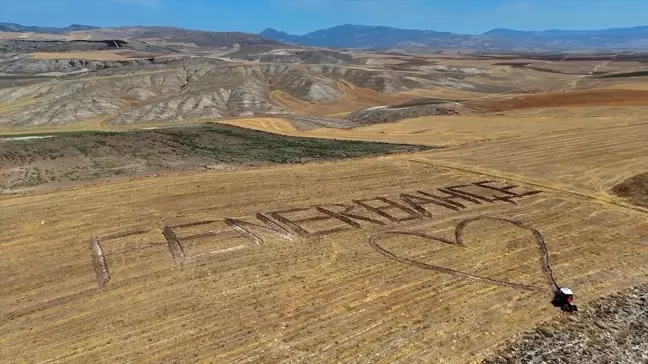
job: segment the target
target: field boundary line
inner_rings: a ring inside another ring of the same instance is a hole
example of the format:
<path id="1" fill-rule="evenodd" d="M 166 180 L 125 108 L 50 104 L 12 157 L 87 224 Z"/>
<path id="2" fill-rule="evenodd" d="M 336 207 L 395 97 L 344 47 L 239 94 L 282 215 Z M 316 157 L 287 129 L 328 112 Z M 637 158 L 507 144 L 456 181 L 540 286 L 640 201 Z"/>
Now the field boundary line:
<path id="1" fill-rule="evenodd" d="M 431 162 L 415 159 L 404 158 L 403 160 L 415 163 L 419 163 L 436 167 L 449 169 L 467 173 L 480 175 L 509 180 L 515 182 L 532 186 L 565 193 L 592 200 L 602 205 L 613 206 L 627 210 L 634 213 L 638 212 L 643 215 L 648 213 L 648 209 L 628 204 L 613 201 L 609 201 L 603 198 L 593 195 L 568 189 L 556 187 L 531 180 L 522 179 L 505 174 L 483 171 L 476 169 L 472 169 L 468 167 L 435 162 Z"/>

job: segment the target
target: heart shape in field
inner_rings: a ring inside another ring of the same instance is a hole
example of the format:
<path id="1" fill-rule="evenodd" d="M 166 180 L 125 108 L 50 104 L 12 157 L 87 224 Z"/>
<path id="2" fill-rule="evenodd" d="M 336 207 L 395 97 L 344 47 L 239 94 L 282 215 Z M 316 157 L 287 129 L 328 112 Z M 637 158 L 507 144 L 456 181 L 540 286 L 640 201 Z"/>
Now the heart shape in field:
<path id="1" fill-rule="evenodd" d="M 509 223 L 521 229 L 531 232 L 539 250 L 540 256 L 540 268 L 552 292 L 557 287 L 549 263 L 548 251 L 542 235 L 536 230 L 526 226 L 520 222 L 503 218 L 485 217 L 477 217 L 464 220 L 459 223 L 455 230 L 455 241 L 434 235 L 419 231 L 390 231 L 372 236 L 369 240 L 370 246 L 382 254 L 390 258 L 399 262 L 420 268 L 449 274 L 482 282 L 528 291 L 538 290 L 538 287 L 481 276 L 466 272 L 459 271 L 451 268 L 433 265 L 404 257 L 398 255 L 379 245 L 377 241 L 382 237 L 399 235 L 414 236 L 434 240 L 446 244 L 455 245 L 459 247 L 466 247 L 463 237 L 463 231 L 470 224 L 474 222 L 486 220 Z"/>

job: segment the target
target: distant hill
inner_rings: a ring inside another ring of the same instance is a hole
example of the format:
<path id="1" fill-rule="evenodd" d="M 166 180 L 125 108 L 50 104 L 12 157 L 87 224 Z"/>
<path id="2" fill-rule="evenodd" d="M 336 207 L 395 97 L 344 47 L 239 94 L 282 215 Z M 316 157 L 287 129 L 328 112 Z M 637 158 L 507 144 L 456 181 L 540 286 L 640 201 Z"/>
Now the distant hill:
<path id="1" fill-rule="evenodd" d="M 445 47 L 466 47 L 474 44 L 482 36 L 461 35 L 452 33 L 427 30 L 420 30 L 400 29 L 383 26 L 368 26 L 348 24 L 316 31 L 300 36 L 293 35 L 272 29 L 268 29 L 261 34 L 267 38 L 286 41 L 307 46 L 318 46 L 348 48 L 386 48 L 405 45 L 410 46 Z"/>
<path id="2" fill-rule="evenodd" d="M 159 26 L 129 26 L 110 28 L 104 28 L 82 25 L 73 25 L 63 28 L 28 26 L 10 23 L 0 23 L 0 32 L 21 33 L 21 36 L 12 38 L 22 38 L 28 33 L 38 33 L 29 35 L 28 39 L 35 40 L 51 39 L 53 34 L 59 40 L 77 40 L 136 39 L 156 40 L 160 43 L 177 43 L 194 44 L 200 47 L 231 47 L 235 45 L 243 46 L 262 45 L 279 45 L 280 43 L 257 34 L 237 32 L 218 32 Z"/>
<path id="3" fill-rule="evenodd" d="M 380 26 L 368 26 L 348 24 L 315 31 L 301 36 L 293 35 L 273 29 L 266 29 L 261 35 L 266 38 L 308 46 L 316 46 L 350 48 L 383 48 L 406 47 L 463 48 L 493 50 L 533 50 L 537 51 L 566 50 L 644 50 L 648 48 L 648 26 L 594 30 L 575 30 L 520 31 L 509 29 L 495 29 L 480 35 L 466 35 L 428 30 L 402 29 Z"/>
<path id="4" fill-rule="evenodd" d="M 186 29 L 182 28 L 157 26 L 127 26 L 129 27 L 106 28 L 100 28 L 88 31 L 74 32 L 74 34 L 79 35 L 83 34 L 88 36 L 92 39 L 158 39 L 174 43 L 189 43 L 204 47 L 230 47 L 237 44 L 240 46 L 267 45 L 280 44 L 279 42 L 254 34 L 238 32 L 218 32 Z"/>
<path id="5" fill-rule="evenodd" d="M 567 40 L 583 42 L 593 38 L 598 38 L 602 40 L 635 40 L 639 39 L 648 40 L 648 26 L 641 26 L 629 28 L 615 28 L 599 30 L 556 30 L 534 31 L 523 31 L 507 29 L 494 29 L 482 35 L 495 37 L 525 39 L 550 40 Z"/>
<path id="6" fill-rule="evenodd" d="M 300 36 L 296 35 L 292 35 L 288 33 L 281 31 L 276 30 L 272 28 L 268 28 L 259 34 L 265 38 L 285 43 L 294 43 Z"/>
<path id="7" fill-rule="evenodd" d="M 25 33 L 29 32 L 47 34 L 64 34 L 75 31 L 81 31 L 98 29 L 100 28 L 92 26 L 75 24 L 62 28 L 50 27 L 30 26 L 26 26 L 18 24 L 12 23 L 0 23 L 0 32 L 10 32 Z"/>
<path id="8" fill-rule="evenodd" d="M 201 47 L 215 47 L 280 45 L 286 43 L 306 46 L 367 49 L 404 49 L 429 51 L 429 49 L 470 49 L 474 50 L 539 52 L 554 51 L 644 51 L 648 48 L 648 26 L 594 30 L 562 30 L 524 31 L 509 29 L 494 29 L 485 33 L 475 35 L 412 29 L 402 29 L 383 26 L 372 26 L 347 24 L 319 30 L 303 35 L 295 35 L 269 28 L 258 34 L 235 32 L 218 32 L 159 26 L 132 26 L 105 28 L 77 24 L 62 28 L 27 26 L 10 23 L 0 23 L 0 32 L 12 32 L 7 39 L 16 38 L 15 32 L 31 40 L 45 39 L 78 40 L 141 39 L 163 45 L 167 43 L 192 44 Z"/>

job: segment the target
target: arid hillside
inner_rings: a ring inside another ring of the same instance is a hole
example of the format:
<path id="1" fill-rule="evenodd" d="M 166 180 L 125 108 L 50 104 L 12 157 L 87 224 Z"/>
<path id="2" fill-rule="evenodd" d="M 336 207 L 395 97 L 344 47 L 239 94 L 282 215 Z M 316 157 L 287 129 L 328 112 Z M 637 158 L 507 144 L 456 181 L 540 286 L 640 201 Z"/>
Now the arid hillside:
<path id="1" fill-rule="evenodd" d="M 191 54 L 132 40 L 119 49 L 98 49 L 55 51 L 45 42 L 35 42 L 36 52 L 25 51 L 23 41 L 11 41 L 5 45 L 15 53 L 6 53 L 0 59 L 0 126 L 19 127 L 72 124 L 86 122 L 105 124 L 186 123 L 258 116 L 321 116 L 335 119 L 314 122 L 314 126 L 341 125 L 347 127 L 383 122 L 391 122 L 418 116 L 458 114 L 463 115 L 523 107 L 530 105 L 549 106 L 574 105 L 588 106 L 595 97 L 612 105 L 646 105 L 646 97 L 639 92 L 614 95 L 612 91 L 588 91 L 565 98 L 557 94 L 542 104 L 539 99 L 509 98 L 515 95 L 586 88 L 596 78 L 598 87 L 607 84 L 636 82 L 641 76 L 603 79 L 593 73 L 593 69 L 611 65 L 610 60 L 592 61 L 573 61 L 570 72 L 500 65 L 491 56 L 482 59 L 411 56 L 287 48 L 266 45 L 227 49 L 211 53 Z M 637 70 L 637 63 L 627 62 L 614 69 Z M 90 47 L 106 47 L 106 43 L 88 43 Z"/>
<path id="2" fill-rule="evenodd" d="M 287 115 L 293 113 L 289 104 L 272 96 L 282 92 L 282 99 L 291 98 L 293 104 L 330 102 L 341 106 L 331 108 L 331 113 L 350 110 L 344 107 L 344 103 L 353 102 L 357 108 L 384 105 L 390 98 L 365 97 L 369 94 L 394 95 L 394 100 L 417 98 L 408 92 L 419 89 L 450 88 L 484 93 L 512 90 L 512 88 L 469 81 L 472 73 L 459 70 L 450 75 L 442 71 L 425 73 L 412 78 L 411 73 L 341 64 L 315 64 L 311 65 L 249 62 L 231 62 L 227 60 L 201 57 L 185 58 L 104 61 L 22 60 L 9 59 L 5 65 L 7 71 L 15 71 L 12 67 L 42 65 L 51 72 L 74 69 L 73 74 L 60 76 L 54 80 L 0 89 L 0 123 L 14 125 L 67 124 L 100 117 L 108 124 L 128 124 L 161 121 L 175 122 L 236 117 Z"/>
<path id="3" fill-rule="evenodd" d="M 77 27 L 66 32 L 53 34 L 35 33 L 28 37 L 16 33 L 2 32 L 0 64 L 0 126 L 4 128 L 82 123 L 111 124 L 186 123 L 245 117 L 290 116 L 324 117 L 294 124 L 298 127 L 346 127 L 396 121 L 417 116 L 482 113 L 526 106 L 524 97 L 508 100 L 509 96 L 532 94 L 547 91 L 559 92 L 633 82 L 642 79 L 647 57 L 641 54 L 588 55 L 484 53 L 421 55 L 353 50 L 335 50 L 282 44 L 253 34 L 208 32 L 166 27 L 135 27 L 105 28 Z M 559 100 L 566 105 L 588 105 L 583 99 L 608 99 L 610 105 L 645 105 L 645 97 L 636 93 L 611 96 L 610 92 L 586 90 L 576 102 L 577 93 L 565 99 L 558 95 L 542 104 L 536 99 L 526 104 L 552 106 Z"/>

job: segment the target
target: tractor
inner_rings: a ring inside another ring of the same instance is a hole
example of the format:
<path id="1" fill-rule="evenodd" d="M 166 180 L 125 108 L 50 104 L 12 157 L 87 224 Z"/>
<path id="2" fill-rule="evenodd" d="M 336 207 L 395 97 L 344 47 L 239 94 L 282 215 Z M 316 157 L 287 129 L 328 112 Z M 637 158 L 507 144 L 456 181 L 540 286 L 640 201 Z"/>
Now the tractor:
<path id="1" fill-rule="evenodd" d="M 574 295 L 571 289 L 564 287 L 557 287 L 552 302 L 554 306 L 559 307 L 564 311 L 568 312 L 572 312 L 577 311 L 577 307 L 574 303 Z"/>

